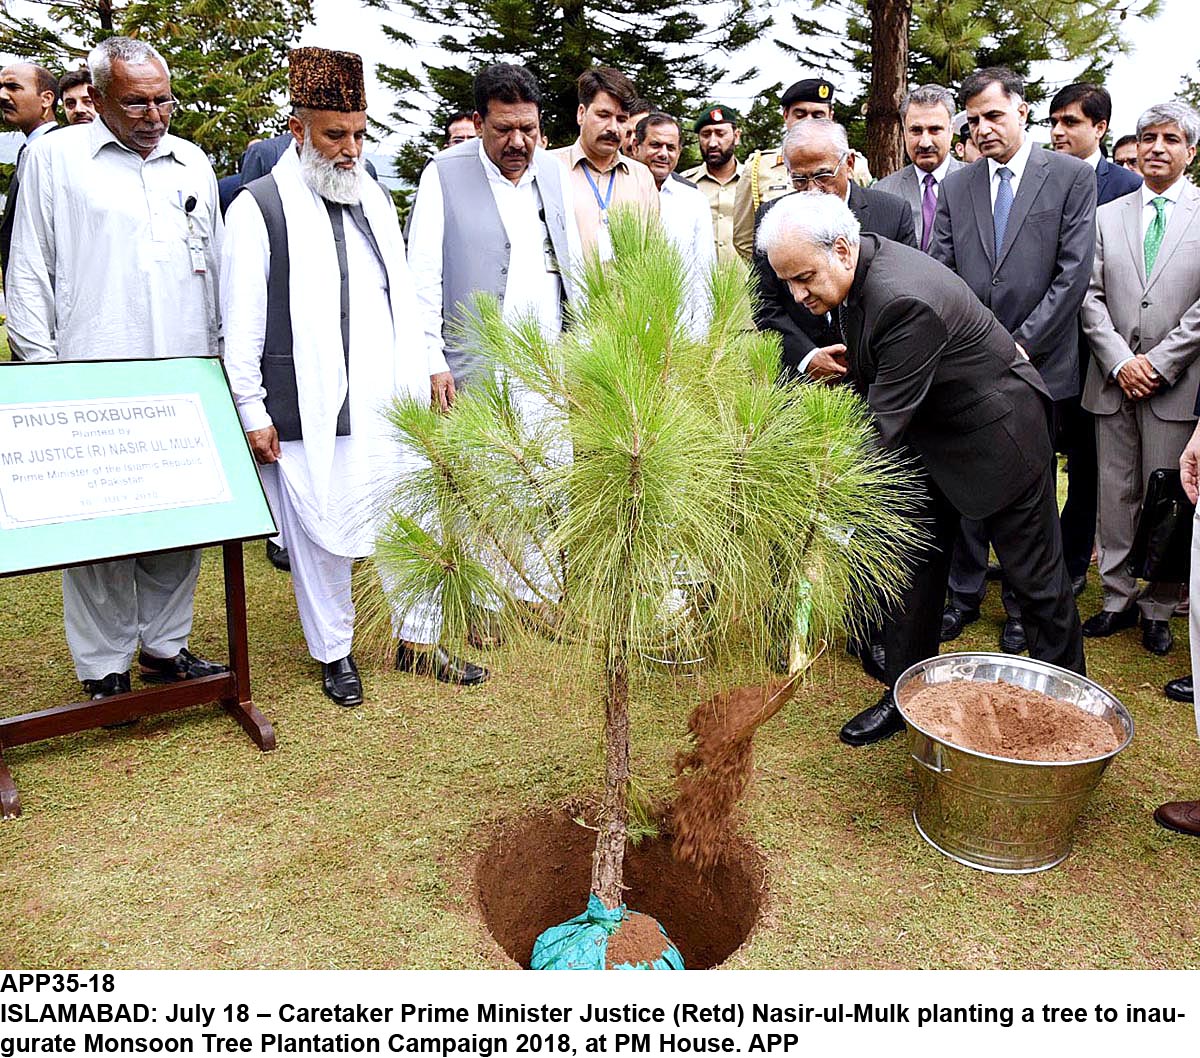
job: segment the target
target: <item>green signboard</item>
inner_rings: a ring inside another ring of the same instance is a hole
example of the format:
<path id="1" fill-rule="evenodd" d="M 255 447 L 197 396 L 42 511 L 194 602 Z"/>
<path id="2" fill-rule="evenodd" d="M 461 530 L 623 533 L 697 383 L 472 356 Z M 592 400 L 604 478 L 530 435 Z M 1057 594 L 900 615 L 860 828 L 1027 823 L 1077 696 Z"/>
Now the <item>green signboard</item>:
<path id="1" fill-rule="evenodd" d="M 276 530 L 220 361 L 212 357 L 147 360 L 26 363 L 0 366 L 0 575 L 52 568 L 116 557 L 262 537 Z"/>

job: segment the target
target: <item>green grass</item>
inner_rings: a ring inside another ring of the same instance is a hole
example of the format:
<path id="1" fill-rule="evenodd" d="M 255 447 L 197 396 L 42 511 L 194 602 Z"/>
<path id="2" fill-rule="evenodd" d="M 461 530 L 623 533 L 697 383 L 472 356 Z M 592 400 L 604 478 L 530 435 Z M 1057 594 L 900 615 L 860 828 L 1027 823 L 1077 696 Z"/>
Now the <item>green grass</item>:
<path id="1" fill-rule="evenodd" d="M 515 813 L 594 792 L 600 772 L 598 717 L 592 680 L 557 678 L 560 648 L 488 653 L 492 682 L 473 690 L 450 689 L 365 664 L 366 704 L 339 710 L 324 698 L 300 631 L 288 577 L 271 569 L 259 544 L 246 546 L 254 699 L 276 726 L 280 748 L 264 756 L 217 707 L 196 708 L 113 732 L 98 730 L 7 751 L 25 814 L 0 826 L 1 965 L 17 967 L 499 967 L 508 964 L 473 911 L 470 867 L 492 824 Z M 1188 669 L 1184 622 L 1175 621 L 1181 642 L 1166 659 L 1149 657 L 1132 631 L 1088 647 L 1091 672 L 1131 707 L 1139 729 L 1134 743 L 1110 769 L 1083 815 L 1072 857 L 1048 874 L 995 877 L 960 867 L 922 844 L 910 820 L 914 788 L 903 737 L 860 751 L 837 743 L 838 726 L 879 691 L 839 650 L 820 661 L 813 684 L 759 734 L 756 778 L 745 804 L 742 829 L 768 856 L 768 889 L 761 924 L 728 965 L 736 967 L 1197 967 L 1197 908 L 1200 904 L 1200 842 L 1158 829 L 1150 814 L 1161 800 L 1200 794 L 1200 769 L 1190 708 L 1167 702 L 1160 685 Z M 75 700 L 78 690 L 63 636 L 57 575 L 0 580 L 0 611 L 5 614 L 1 668 L 8 715 Z M 640 690 L 635 715 L 635 770 L 659 794 L 695 695 L 695 683 L 661 677 Z M 220 566 L 208 553 L 198 595 L 194 649 L 213 656 L 224 650 Z M 1002 612 L 993 585 L 982 621 L 968 629 L 958 648 L 994 649 Z M 1100 606 L 1094 575 L 1081 611 Z"/>

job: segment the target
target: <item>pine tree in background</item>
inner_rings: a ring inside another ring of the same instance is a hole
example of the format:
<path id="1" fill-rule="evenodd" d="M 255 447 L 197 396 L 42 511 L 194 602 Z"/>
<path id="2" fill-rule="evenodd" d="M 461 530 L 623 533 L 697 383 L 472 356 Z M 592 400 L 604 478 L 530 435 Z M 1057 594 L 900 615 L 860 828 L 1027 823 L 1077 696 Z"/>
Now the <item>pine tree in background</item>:
<path id="1" fill-rule="evenodd" d="M 1003 64 L 1028 77 L 1035 62 L 1052 61 L 1082 62 L 1085 67 L 1063 81 L 1086 80 L 1102 83 L 1116 56 L 1130 51 L 1124 27 L 1132 19 L 1153 19 L 1161 13 L 1162 0 L 912 0 L 908 32 L 907 84 L 935 82 L 956 90 L 965 75 L 980 67 Z M 874 175 L 883 176 L 894 169 L 894 146 L 879 137 L 869 146 L 865 115 L 875 118 L 881 131 L 895 120 L 893 94 L 900 81 L 899 70 L 880 80 L 873 100 L 867 86 L 872 83 L 873 66 L 894 61 L 895 43 L 872 49 L 872 34 L 882 19 L 890 17 L 909 0 L 810 0 L 807 11 L 790 13 L 790 34 L 776 43 L 804 69 L 825 70 L 841 89 L 838 118 L 847 124 L 852 146 L 866 152 Z M 1029 83 L 1027 99 L 1032 105 L 1046 98 L 1061 85 L 1035 80 Z M 853 96 L 854 82 L 863 86 Z"/>
<path id="2" fill-rule="evenodd" d="M 416 123 L 434 125 L 398 153 L 397 170 L 414 182 L 430 153 L 440 147 L 441 124 L 454 110 L 472 110 L 471 81 L 479 68 L 502 60 L 526 65 L 537 77 L 544 93 L 544 128 L 554 147 L 576 139 L 576 79 L 584 69 L 600 64 L 616 66 L 633 79 L 639 94 L 671 113 L 686 118 L 711 94 L 712 85 L 725 76 L 722 57 L 747 45 L 766 30 L 768 20 L 756 17 L 752 0 L 609 0 L 593 5 L 583 0 L 362 0 L 367 6 L 401 12 L 421 24 L 445 30 L 435 43 L 452 58 L 445 66 L 425 62 L 420 76 L 405 68 L 381 64 L 376 73 L 401 99 L 389 119 L 397 132 Z M 398 28 L 385 25 L 385 32 L 397 45 L 417 46 L 414 36 Z M 414 96 L 421 96 L 434 107 L 430 118 L 418 117 Z M 739 80 L 757 75 L 750 69 Z"/>
<path id="3" fill-rule="evenodd" d="M 282 131 L 287 82 L 287 54 L 303 28 L 313 20 L 312 0 L 135 0 L 121 5 L 108 0 L 81 0 L 75 3 L 45 3 L 39 17 L 18 17 L 0 0 L 0 32 L 9 49 L 59 72 L 78 67 L 95 42 L 118 33 L 146 40 L 163 54 L 171 69 L 173 92 L 184 104 L 171 118 L 171 132 L 194 141 L 211 156 L 218 173 L 232 172 L 249 139 Z"/>

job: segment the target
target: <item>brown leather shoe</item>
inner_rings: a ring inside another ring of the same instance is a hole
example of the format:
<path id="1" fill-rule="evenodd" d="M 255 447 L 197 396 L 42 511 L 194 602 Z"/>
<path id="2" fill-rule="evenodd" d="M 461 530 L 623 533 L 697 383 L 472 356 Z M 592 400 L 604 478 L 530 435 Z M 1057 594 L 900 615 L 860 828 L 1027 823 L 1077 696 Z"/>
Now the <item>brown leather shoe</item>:
<path id="1" fill-rule="evenodd" d="M 1155 821 L 1166 828 L 1186 835 L 1200 837 L 1200 801 L 1181 801 L 1165 803 L 1154 812 Z"/>

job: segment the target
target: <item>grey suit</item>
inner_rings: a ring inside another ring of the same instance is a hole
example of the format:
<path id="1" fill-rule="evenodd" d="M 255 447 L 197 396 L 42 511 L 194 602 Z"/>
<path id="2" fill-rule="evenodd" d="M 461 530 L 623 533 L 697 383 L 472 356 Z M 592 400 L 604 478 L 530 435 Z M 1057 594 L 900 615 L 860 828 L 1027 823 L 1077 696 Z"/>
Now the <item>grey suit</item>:
<path id="1" fill-rule="evenodd" d="M 1083 407 L 1096 416 L 1097 457 L 1100 469 L 1098 511 L 1099 565 L 1106 611 L 1124 611 L 1139 600 L 1137 584 L 1124 570 L 1147 480 L 1154 469 L 1175 467 L 1195 424 L 1194 401 L 1200 382 L 1200 272 L 1195 263 L 1200 253 L 1200 192 L 1185 181 L 1170 216 L 1151 276 L 1145 276 L 1143 240 L 1144 195 L 1139 190 L 1098 210 L 1095 267 L 1081 314 L 1093 361 L 1083 395 Z M 1111 376 L 1116 367 L 1135 353 L 1145 355 L 1165 382 L 1152 398 L 1131 401 Z M 1152 584 L 1141 596 L 1139 606 L 1147 620 L 1168 620 L 1180 598 L 1181 584 Z"/>
<path id="2" fill-rule="evenodd" d="M 909 204 L 917 239 L 917 246 L 921 245 L 923 233 L 923 220 L 924 172 L 911 163 L 907 166 L 879 180 L 873 187 L 901 198 Z M 965 163 L 959 161 L 951 155 L 945 176 L 965 167 Z"/>
<path id="3" fill-rule="evenodd" d="M 1016 192 L 1000 254 L 996 260 L 988 160 L 983 158 L 947 177 L 941 188 L 930 255 L 958 273 L 1024 349 L 1041 374 L 1055 401 L 1079 393 L 1077 315 L 1087 289 L 1093 262 L 1096 176 L 1088 164 L 1066 154 L 1044 150 L 1034 145 Z"/>
<path id="4" fill-rule="evenodd" d="M 1033 145 L 1014 197 L 1001 250 L 996 254 L 991 197 L 991 171 L 984 157 L 948 176 L 941 188 L 929 255 L 957 272 L 1020 344 L 1038 370 L 1056 403 L 1079 394 L 1078 315 L 1091 273 L 1093 257 L 1096 190 L 1096 175 L 1087 163 L 1063 153 L 1048 151 Z M 951 603 L 964 611 L 977 608 L 984 593 L 988 543 L 979 525 L 964 521 L 950 575 Z M 1011 593 L 1006 593 L 1006 607 L 1011 617 L 1018 617 Z"/>

